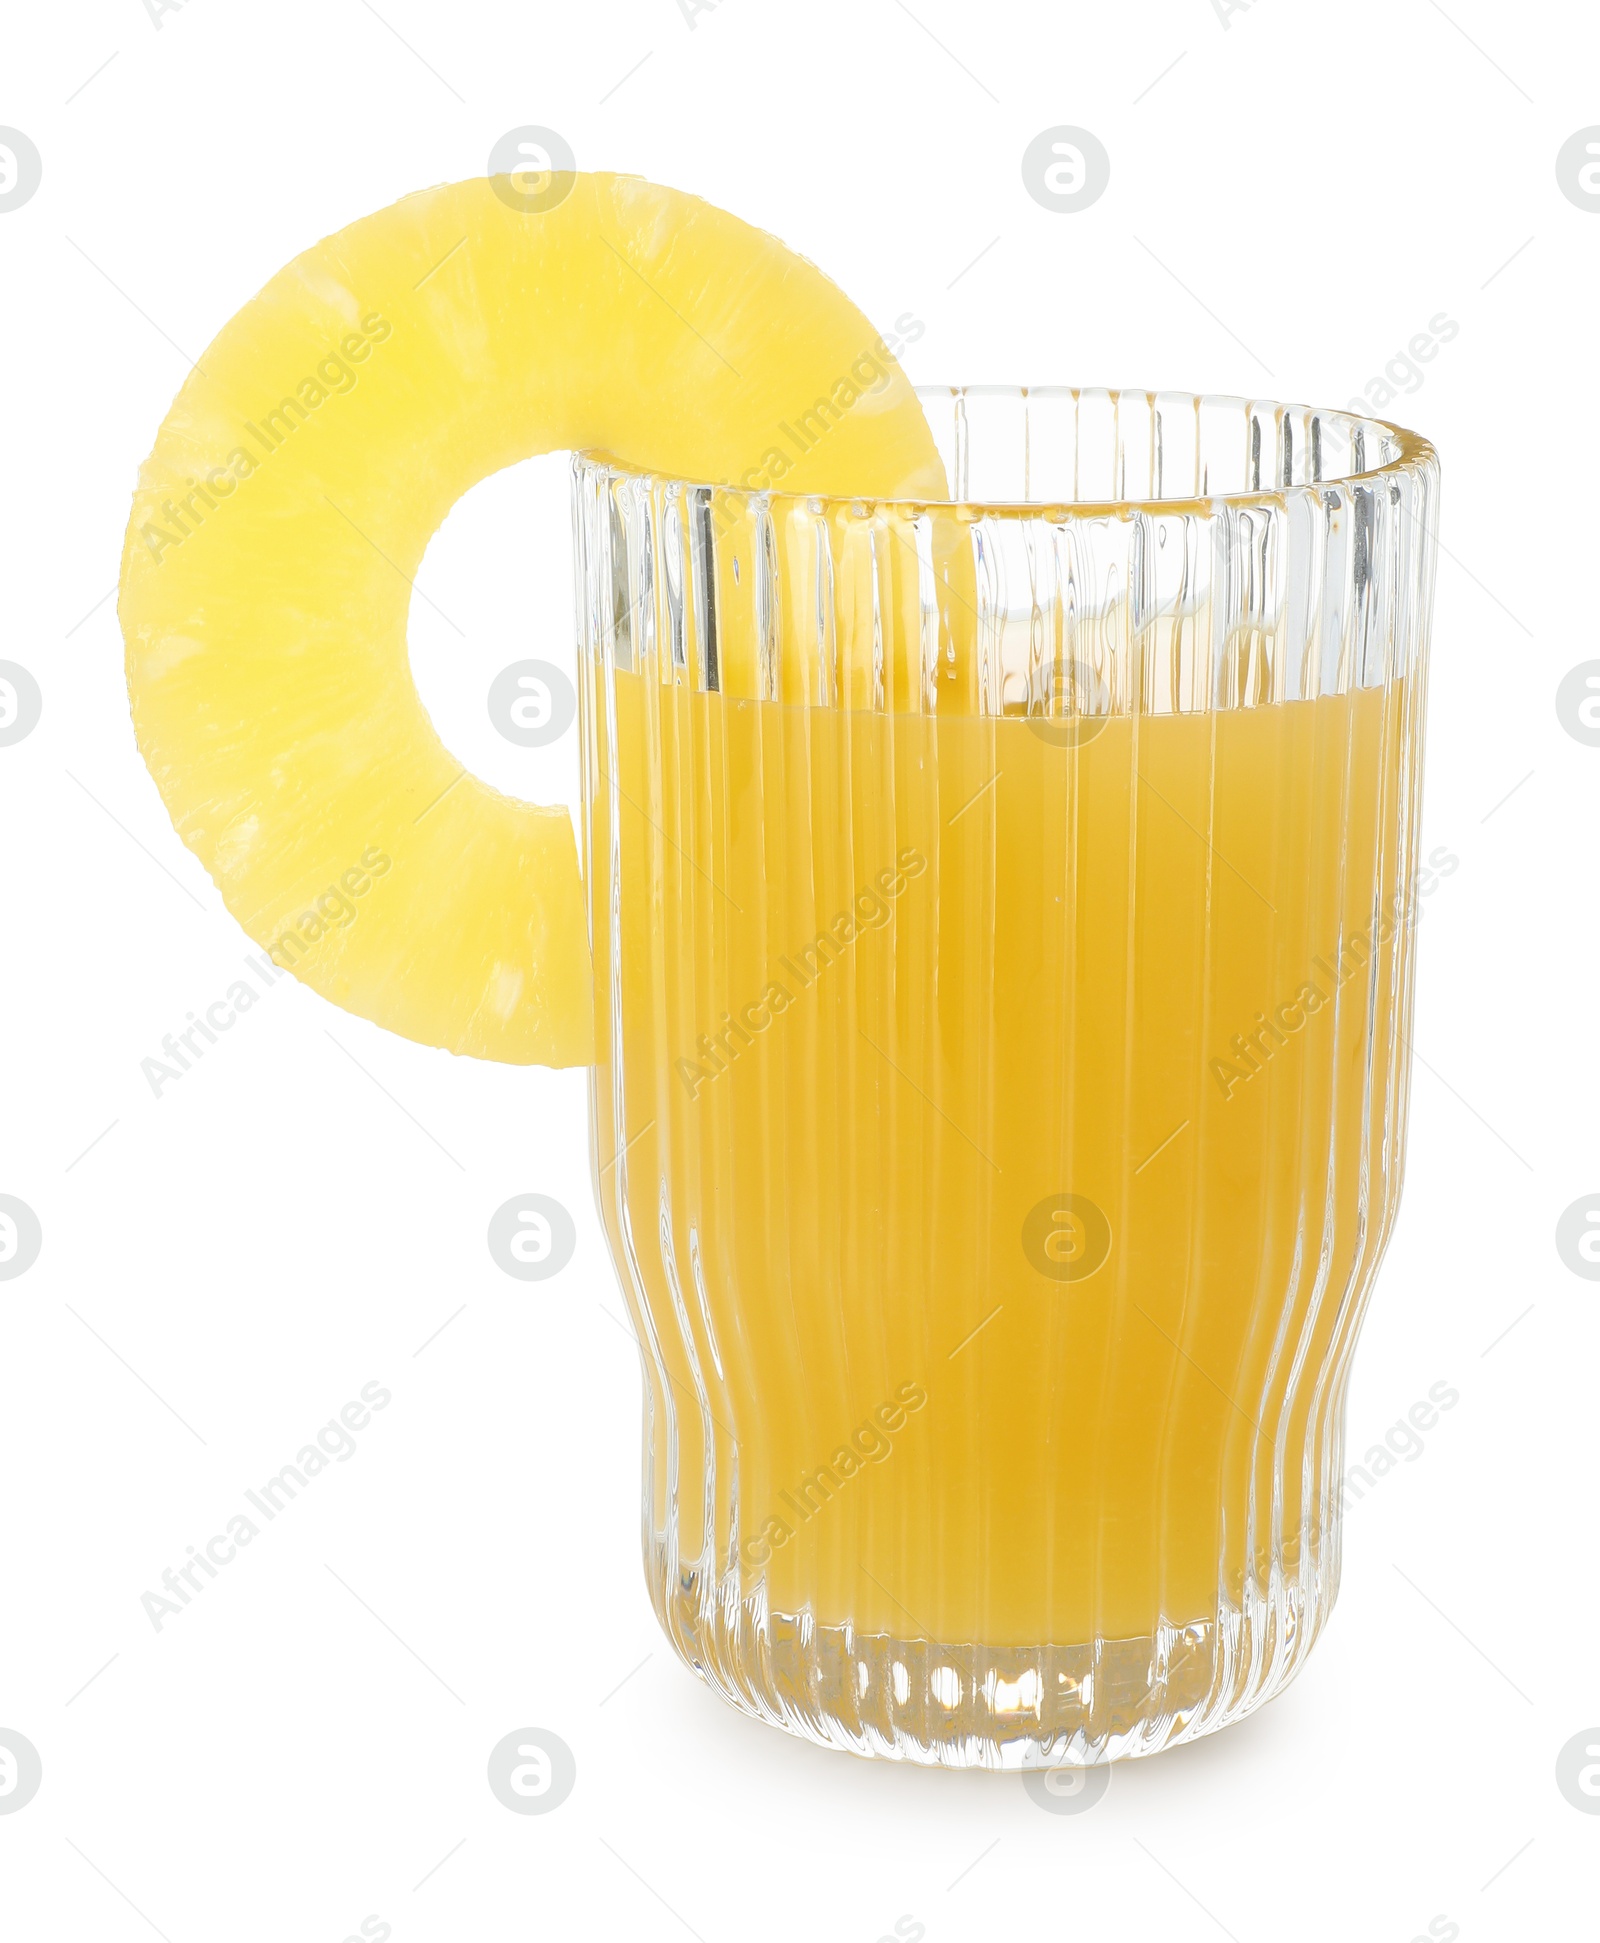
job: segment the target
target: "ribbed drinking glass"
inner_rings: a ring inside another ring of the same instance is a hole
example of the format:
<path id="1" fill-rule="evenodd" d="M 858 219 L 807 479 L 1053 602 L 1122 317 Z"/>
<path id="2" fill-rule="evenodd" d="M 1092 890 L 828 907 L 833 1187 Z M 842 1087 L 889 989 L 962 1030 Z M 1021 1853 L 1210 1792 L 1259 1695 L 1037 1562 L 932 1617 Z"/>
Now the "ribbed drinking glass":
<path id="1" fill-rule="evenodd" d="M 828 1746 L 949 1766 L 1020 1768 L 1154 1752 L 1242 1717 L 1292 1677 L 1329 1612 L 1339 1578 L 1342 1412 L 1357 1326 L 1397 1209 L 1405 1136 L 1414 905 L 1437 462 L 1424 441 L 1378 422 L 1280 404 L 1149 392 L 955 389 L 922 394 L 950 477 L 950 502 L 884 503 L 747 493 L 640 474 L 589 455 L 575 462 L 585 840 L 598 1011 L 591 1136 L 599 1205 L 644 1355 L 645 1563 L 655 1609 L 679 1654 L 733 1705 Z"/>

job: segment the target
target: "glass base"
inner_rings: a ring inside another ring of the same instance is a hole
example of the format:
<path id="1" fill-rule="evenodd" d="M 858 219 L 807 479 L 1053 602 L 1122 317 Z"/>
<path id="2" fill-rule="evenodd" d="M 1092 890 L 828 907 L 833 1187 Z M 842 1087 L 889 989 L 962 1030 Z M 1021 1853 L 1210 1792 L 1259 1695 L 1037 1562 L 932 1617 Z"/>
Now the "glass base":
<path id="1" fill-rule="evenodd" d="M 673 1567 L 666 1543 L 647 1544 L 647 1575 L 657 1615 L 680 1657 L 734 1708 L 814 1743 L 864 1756 L 945 1767 L 1016 1771 L 1064 1765 L 1086 1766 L 1149 1754 L 1199 1738 L 1246 1716 L 1281 1691 L 1298 1669 L 1331 1609 L 1337 1585 L 1320 1570 L 1282 1576 L 1211 1617 L 1161 1626 L 1154 1636 L 1031 1647 L 952 1645 L 818 1624 L 810 1614 L 772 1614 L 761 1599 L 729 1599 L 694 1567 Z"/>

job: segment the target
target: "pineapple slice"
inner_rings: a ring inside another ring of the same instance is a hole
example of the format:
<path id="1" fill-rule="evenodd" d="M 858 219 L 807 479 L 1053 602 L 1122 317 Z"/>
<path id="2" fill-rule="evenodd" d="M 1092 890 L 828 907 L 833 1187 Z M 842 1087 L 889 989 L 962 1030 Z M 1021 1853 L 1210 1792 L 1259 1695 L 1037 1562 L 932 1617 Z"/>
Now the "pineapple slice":
<path id="1" fill-rule="evenodd" d="M 521 213 L 481 178 L 416 194 L 330 237 L 289 264 L 223 329 L 184 384 L 141 471 L 126 542 L 119 600 L 135 734 L 175 825 L 250 936 L 324 997 L 422 1043 L 505 1062 L 573 1065 L 592 1059 L 592 989 L 577 851 L 568 812 L 514 801 L 464 773 L 434 732 L 411 679 L 405 631 L 413 578 L 429 539 L 460 494 L 494 470 L 553 448 L 600 448 L 659 473 L 764 485 L 780 427 L 822 398 L 872 391 L 782 477 L 783 490 L 940 498 L 945 478 L 915 395 L 867 320 L 820 272 L 767 235 L 692 197 L 633 178 L 579 174 L 564 202 L 542 213 Z"/>

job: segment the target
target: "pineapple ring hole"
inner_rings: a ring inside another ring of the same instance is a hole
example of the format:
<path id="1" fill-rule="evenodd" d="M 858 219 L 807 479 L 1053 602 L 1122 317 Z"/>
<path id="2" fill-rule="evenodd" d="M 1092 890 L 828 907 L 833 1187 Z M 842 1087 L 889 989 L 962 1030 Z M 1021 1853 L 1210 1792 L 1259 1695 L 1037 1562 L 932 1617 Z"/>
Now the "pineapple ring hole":
<path id="1" fill-rule="evenodd" d="M 577 723 L 550 744 L 524 747 L 502 736 L 489 717 L 489 686 L 507 665 L 533 659 L 551 664 L 575 684 L 570 454 L 552 451 L 520 462 L 482 479 L 459 498 L 432 537 L 416 574 L 406 627 L 411 670 L 420 699 L 445 747 L 465 770 L 505 795 L 538 805 L 566 804 L 575 821 L 580 804 Z"/>

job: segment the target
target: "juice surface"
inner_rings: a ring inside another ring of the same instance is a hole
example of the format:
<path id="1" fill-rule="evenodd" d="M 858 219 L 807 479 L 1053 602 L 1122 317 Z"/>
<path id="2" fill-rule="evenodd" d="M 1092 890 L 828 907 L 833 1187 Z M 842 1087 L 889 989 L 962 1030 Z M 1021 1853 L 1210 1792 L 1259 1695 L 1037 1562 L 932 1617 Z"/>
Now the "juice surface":
<path id="1" fill-rule="evenodd" d="M 903 1637 L 1013 1644 L 1133 1637 L 1216 1617 L 1272 1557 L 1328 1544 L 1344 1359 L 1398 1193 L 1403 908 L 1406 679 L 1309 701 L 1086 721 L 1083 740 L 1028 718 L 813 707 L 708 692 L 586 661 L 600 1200 L 647 1350 L 648 1517 L 660 1533 L 676 1498 L 678 1559 L 777 1612 Z"/>

